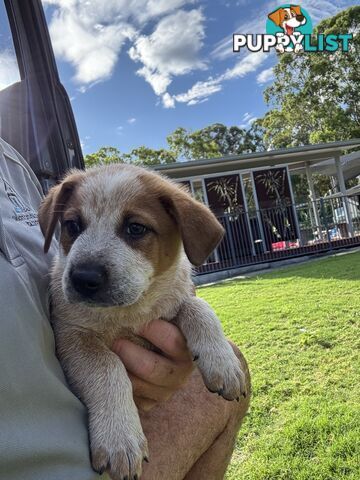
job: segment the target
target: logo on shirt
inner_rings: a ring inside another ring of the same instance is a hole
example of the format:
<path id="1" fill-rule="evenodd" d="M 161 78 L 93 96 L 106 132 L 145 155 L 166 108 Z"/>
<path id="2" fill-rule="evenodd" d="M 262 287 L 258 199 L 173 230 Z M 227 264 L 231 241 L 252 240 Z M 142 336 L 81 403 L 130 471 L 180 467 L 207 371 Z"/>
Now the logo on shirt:
<path id="1" fill-rule="evenodd" d="M 14 213 L 12 217 L 15 221 L 23 222 L 30 226 L 37 226 L 38 222 L 37 213 L 29 206 L 23 200 L 6 180 L 3 179 L 5 190 L 9 200 L 12 204 L 14 209 Z"/>

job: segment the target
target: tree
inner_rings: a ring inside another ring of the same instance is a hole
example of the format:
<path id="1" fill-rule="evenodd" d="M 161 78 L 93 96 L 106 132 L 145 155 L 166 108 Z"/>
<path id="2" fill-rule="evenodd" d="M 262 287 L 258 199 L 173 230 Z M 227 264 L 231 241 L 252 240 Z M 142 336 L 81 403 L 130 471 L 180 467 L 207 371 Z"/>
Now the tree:
<path id="1" fill-rule="evenodd" d="M 106 147 L 102 147 L 96 152 L 85 156 L 85 166 L 88 168 L 93 166 L 110 164 L 111 163 L 124 163 L 123 157 L 120 151 L 114 147 L 108 146 Z"/>
<path id="2" fill-rule="evenodd" d="M 174 153 L 168 150 L 162 149 L 156 150 L 143 146 L 134 149 L 129 153 L 121 153 L 116 147 L 102 147 L 96 152 L 85 156 L 85 164 L 87 168 L 94 166 L 111 164 L 112 163 L 129 163 L 147 166 L 151 165 L 172 163 L 176 161 L 176 157 Z"/>
<path id="3" fill-rule="evenodd" d="M 253 152 L 258 149 L 258 142 L 259 138 L 256 138 L 254 129 L 253 131 L 246 130 L 237 126 L 226 127 L 226 126 L 220 123 L 216 123 L 195 132 L 192 135 L 194 142 L 198 139 L 206 144 L 210 144 L 213 142 L 221 156 Z"/>
<path id="4" fill-rule="evenodd" d="M 171 150 L 175 155 L 177 159 L 184 158 L 190 161 L 192 157 L 191 152 L 191 147 L 190 142 L 189 133 L 184 127 L 179 127 L 171 134 L 167 138 L 167 142 Z"/>
<path id="5" fill-rule="evenodd" d="M 276 107 L 269 111 L 259 123 L 264 130 L 264 140 L 267 147 L 278 148 L 340 140 L 346 140 L 360 136 L 360 39 L 358 34 L 360 21 L 360 6 L 353 6 L 330 18 L 323 20 L 314 31 L 315 35 L 321 33 L 326 34 L 355 32 L 353 40 L 347 53 L 340 51 L 329 53 L 303 53 L 296 56 L 292 53 L 282 54 L 279 58 L 279 62 L 274 68 L 275 79 L 273 84 L 264 91 L 265 102 Z M 316 43 L 318 37 L 314 36 L 312 42 Z"/>
<path id="6" fill-rule="evenodd" d="M 224 156 L 234 154 L 248 153 L 262 149 L 262 144 L 258 129 L 245 130 L 237 126 L 228 127 L 220 123 L 215 123 L 204 128 L 191 132 L 182 127 L 177 129 L 166 138 L 171 151 L 175 154 L 178 159 L 183 158 L 189 160 L 204 158 L 211 158 Z"/>
<path id="7" fill-rule="evenodd" d="M 176 155 L 171 151 L 164 149 L 153 149 L 143 146 L 134 149 L 128 154 L 124 154 L 123 157 L 128 163 L 132 163 L 138 165 L 148 166 L 153 165 L 174 163 L 176 160 Z"/>

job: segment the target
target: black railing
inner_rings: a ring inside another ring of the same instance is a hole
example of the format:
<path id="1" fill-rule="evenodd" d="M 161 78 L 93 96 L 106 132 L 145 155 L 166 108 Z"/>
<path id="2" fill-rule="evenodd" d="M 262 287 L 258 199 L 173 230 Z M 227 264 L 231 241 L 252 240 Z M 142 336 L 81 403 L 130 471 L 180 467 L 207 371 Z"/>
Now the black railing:
<path id="1" fill-rule="evenodd" d="M 360 195 L 349 197 L 342 197 L 322 198 L 315 201 L 301 204 L 281 204 L 274 208 L 247 211 L 243 209 L 217 216 L 226 233 L 223 240 L 205 264 L 197 269 L 197 274 L 202 274 L 293 257 L 319 253 L 347 246 L 360 245 Z"/>

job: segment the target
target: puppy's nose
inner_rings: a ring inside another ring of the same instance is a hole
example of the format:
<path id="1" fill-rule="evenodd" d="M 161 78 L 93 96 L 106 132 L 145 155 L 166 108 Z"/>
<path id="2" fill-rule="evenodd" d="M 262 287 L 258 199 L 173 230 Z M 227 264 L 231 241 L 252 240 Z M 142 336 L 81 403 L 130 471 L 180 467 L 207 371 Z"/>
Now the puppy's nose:
<path id="1" fill-rule="evenodd" d="M 300 22 L 301 22 L 303 21 L 305 17 L 301 14 L 297 15 L 296 16 L 296 20 Z"/>
<path id="2" fill-rule="evenodd" d="M 107 278 L 106 272 L 104 267 L 100 265 L 83 265 L 75 267 L 72 271 L 70 277 L 71 277 L 71 281 L 75 290 L 82 295 L 88 297 L 92 297 L 103 287 L 106 282 Z"/>

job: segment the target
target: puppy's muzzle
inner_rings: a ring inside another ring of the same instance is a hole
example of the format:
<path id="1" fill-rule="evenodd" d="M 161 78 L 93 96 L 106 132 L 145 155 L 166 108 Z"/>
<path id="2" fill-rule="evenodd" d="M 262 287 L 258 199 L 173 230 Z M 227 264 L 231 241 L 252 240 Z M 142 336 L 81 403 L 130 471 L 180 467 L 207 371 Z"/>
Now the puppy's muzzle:
<path id="1" fill-rule="evenodd" d="M 300 23 L 304 21 L 303 20 L 306 18 L 301 14 L 297 15 L 296 16 L 296 20 L 300 22 Z"/>
<path id="2" fill-rule="evenodd" d="M 74 268 L 71 272 L 70 277 L 73 288 L 82 296 L 90 299 L 94 297 L 99 291 L 103 289 L 107 282 L 107 274 L 105 269 L 103 266 L 95 264 L 88 264 L 84 265 L 79 265 Z"/>

